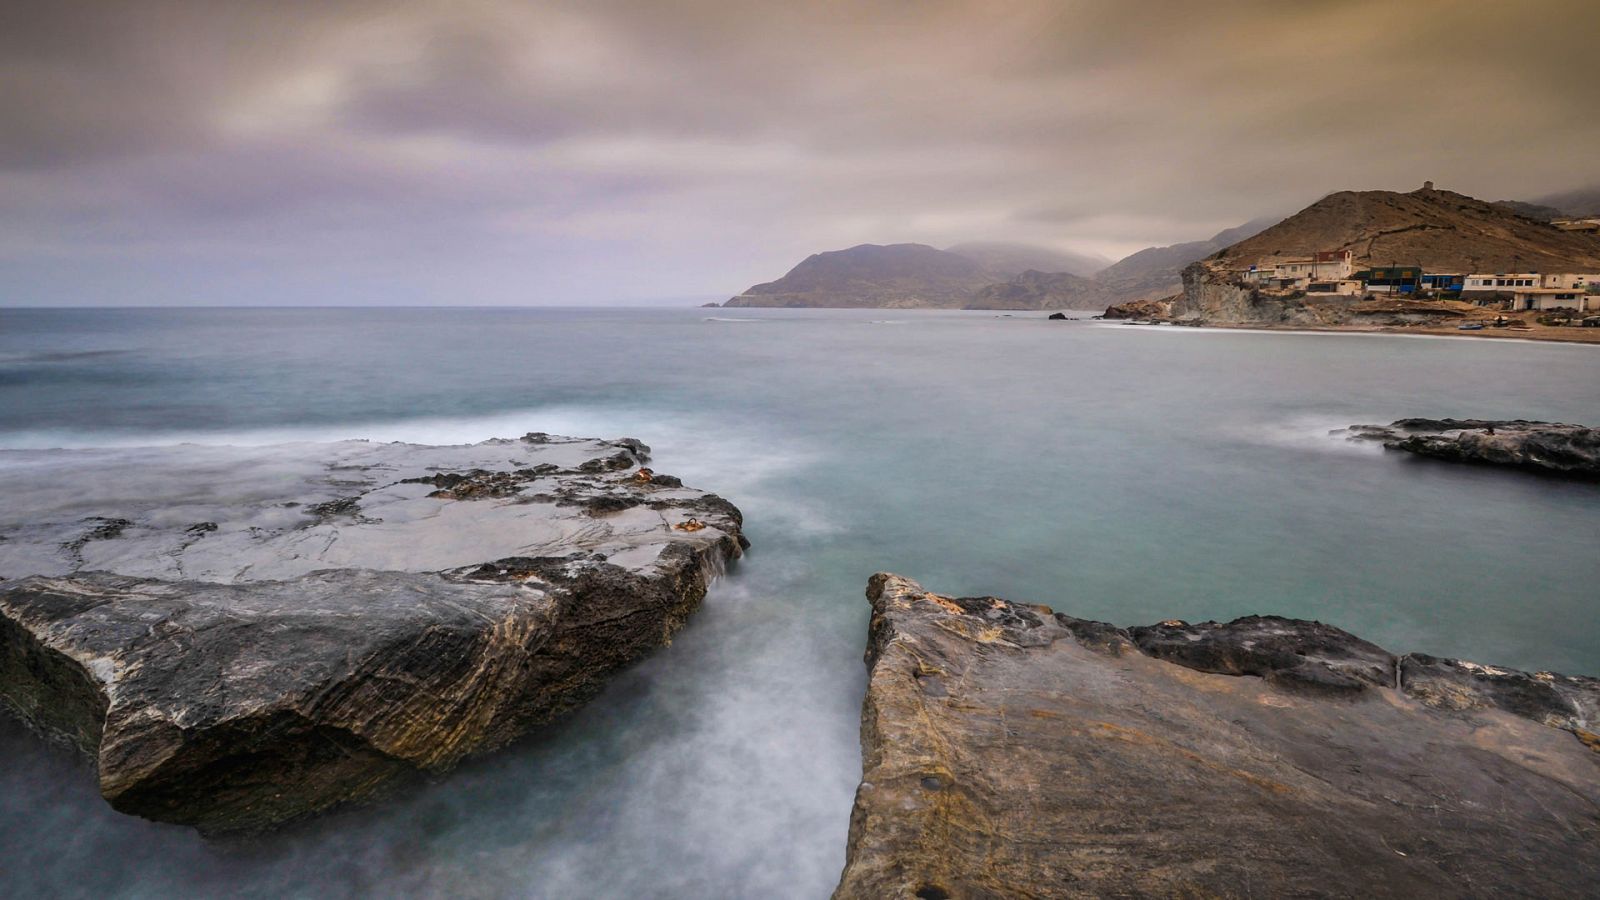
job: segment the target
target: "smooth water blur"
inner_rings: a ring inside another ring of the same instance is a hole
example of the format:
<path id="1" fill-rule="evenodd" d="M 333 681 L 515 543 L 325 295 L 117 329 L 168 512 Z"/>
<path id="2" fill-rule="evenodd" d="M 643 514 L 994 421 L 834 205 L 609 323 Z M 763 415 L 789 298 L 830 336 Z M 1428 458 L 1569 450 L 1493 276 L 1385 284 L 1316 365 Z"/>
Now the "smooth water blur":
<path id="1" fill-rule="evenodd" d="M 1413 416 L 1520 417 L 1600 423 L 1600 348 L 1502 341 L 1195 331 L 963 313 L 707 310 L 0 310 L 0 447 L 129 446 L 191 442 L 258 444 L 305 437 L 457 442 L 536 431 L 643 439 L 655 448 L 655 468 L 727 496 L 744 510 L 753 548 L 670 647 L 620 677 L 602 698 L 558 727 L 408 795 L 242 845 L 209 845 L 188 831 L 116 815 L 97 797 L 89 770 L 63 751 L 44 747 L 8 719 L 0 728 L 0 893 L 102 896 L 826 896 L 838 876 L 859 762 L 857 736 L 868 575 L 893 569 L 947 593 L 989 593 L 1123 624 L 1272 612 L 1331 621 L 1389 648 L 1600 675 L 1600 488 L 1410 459 L 1328 437 L 1329 428 Z"/>

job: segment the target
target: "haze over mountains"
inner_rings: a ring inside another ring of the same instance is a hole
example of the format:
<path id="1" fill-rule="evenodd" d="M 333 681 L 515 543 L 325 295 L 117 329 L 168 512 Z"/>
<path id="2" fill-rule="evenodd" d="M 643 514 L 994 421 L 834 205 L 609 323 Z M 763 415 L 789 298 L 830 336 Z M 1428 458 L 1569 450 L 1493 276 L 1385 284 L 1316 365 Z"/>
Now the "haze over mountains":
<path id="1" fill-rule="evenodd" d="M 1555 270 L 1600 266 L 1600 241 L 1591 235 L 1560 231 L 1546 223 L 1554 217 L 1600 214 L 1600 188 L 1565 192 L 1531 201 L 1487 202 L 1449 191 L 1343 191 L 1330 194 L 1285 220 L 1267 216 L 1220 232 L 1207 239 L 1144 249 L 1112 264 L 1092 256 L 1027 245 L 995 242 L 965 242 L 943 250 L 922 244 L 863 245 L 815 254 L 775 281 L 755 285 L 723 304 L 730 307 L 954 308 L 1025 310 L 1104 308 L 1108 305 L 1170 297 L 1183 289 L 1182 270 L 1206 258 L 1235 262 L 1350 247 L 1358 262 L 1371 265 L 1416 264 L 1455 271 Z"/>
<path id="2" fill-rule="evenodd" d="M 1020 309 L 1096 309 L 1121 300 L 1173 293 L 1181 287 L 1181 268 L 1270 223 L 1260 220 L 1222 232 L 1210 239 L 1144 250 L 1112 265 L 1104 258 L 1021 244 L 996 242 L 967 242 L 941 250 L 922 244 L 864 245 L 811 255 L 779 280 L 755 285 L 723 304 L 730 307 L 933 308 Z"/>
<path id="3" fill-rule="evenodd" d="M 1095 279 L 1119 301 L 1136 300 L 1170 295 L 1181 287 L 1181 272 L 1188 265 L 1258 233 L 1279 221 L 1277 217 L 1263 217 L 1216 234 L 1209 239 L 1141 250 L 1098 272 Z"/>
<path id="4" fill-rule="evenodd" d="M 948 247 L 946 251 L 975 261 L 999 277 L 1008 278 L 1018 273 L 1030 270 L 1053 273 L 1067 273 L 1084 277 L 1089 277 L 1111 265 L 1114 261 L 1106 257 L 1016 243 L 991 241 L 987 242 L 976 241 L 962 243 Z"/>

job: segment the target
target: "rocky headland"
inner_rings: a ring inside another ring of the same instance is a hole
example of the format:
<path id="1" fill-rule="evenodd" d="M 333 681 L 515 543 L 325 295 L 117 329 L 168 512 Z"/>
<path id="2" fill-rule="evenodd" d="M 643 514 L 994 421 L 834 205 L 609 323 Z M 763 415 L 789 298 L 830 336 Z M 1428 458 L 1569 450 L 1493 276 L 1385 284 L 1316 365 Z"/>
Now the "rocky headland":
<path id="1" fill-rule="evenodd" d="M 1381 442 L 1384 448 L 1452 462 L 1505 467 L 1576 479 L 1600 480 L 1600 429 L 1576 425 L 1521 420 L 1443 419 L 1407 418 L 1385 425 L 1357 425 L 1343 431 L 1350 439 Z"/>
<path id="2" fill-rule="evenodd" d="M 496 748 L 590 699 L 614 671 L 666 642 L 701 602 L 710 580 L 744 549 L 739 512 L 729 502 L 642 467 L 649 449 L 635 440 L 599 441 L 534 435 L 451 447 L 347 442 L 248 449 L 10 452 L 1 482 L 9 501 L 0 530 L 0 699 L 38 731 L 79 748 L 93 760 L 103 796 L 119 811 L 218 833 L 264 829 L 351 801 Z"/>
<path id="3" fill-rule="evenodd" d="M 1109 319 L 1151 319 L 1182 324 L 1232 327 L 1349 330 L 1402 330 L 1482 336 L 1582 341 L 1600 340 L 1591 329 L 1540 326 L 1537 315 L 1511 314 L 1452 299 L 1421 298 L 1402 294 L 1323 295 L 1264 287 L 1245 276 L 1249 267 L 1323 251 L 1350 250 L 1355 269 L 1403 264 L 1435 272 L 1584 272 L 1600 270 L 1600 241 L 1592 235 L 1565 231 L 1501 204 L 1489 203 L 1453 192 L 1426 187 L 1413 192 L 1347 191 L 1331 194 L 1292 216 L 1183 268 L 1181 290 L 1169 296 L 1111 305 L 1104 315 Z M 1458 324 L 1509 325 L 1506 329 L 1459 331 Z"/>
<path id="4" fill-rule="evenodd" d="M 836 898 L 1186 896 L 1581 896 L 1593 891 L 1600 865 L 1600 680 L 1511 670 L 1418 654 L 1396 655 L 1327 624 L 1265 616 L 1196 624 L 1175 621 L 1125 629 L 991 597 L 947 598 L 899 576 L 879 573 L 870 582 L 869 684 L 862 715 L 863 774 L 851 820 L 847 861 Z"/>

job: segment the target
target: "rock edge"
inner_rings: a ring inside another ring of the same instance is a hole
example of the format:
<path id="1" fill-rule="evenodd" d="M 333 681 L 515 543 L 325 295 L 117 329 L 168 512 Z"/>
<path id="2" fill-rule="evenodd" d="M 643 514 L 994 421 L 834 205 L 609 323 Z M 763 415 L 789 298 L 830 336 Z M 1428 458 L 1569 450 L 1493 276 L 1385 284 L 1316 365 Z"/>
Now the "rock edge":
<path id="1" fill-rule="evenodd" d="M 1600 870 L 1600 746 L 1600 679 L 1511 670 L 1416 654 L 1398 656 L 1326 624 L 1268 616 L 1195 624 L 1173 621 L 1126 629 L 991 597 L 941 597 L 902 577 L 880 572 L 870 581 L 869 684 L 862 714 L 863 777 L 852 813 L 848 857 L 835 897 L 1249 896 L 1570 895 L 1587 892 Z"/>
<path id="2" fill-rule="evenodd" d="M 304 546 L 371 538 L 381 548 L 387 528 L 411 541 L 450 541 L 479 527 L 486 547 L 507 532 L 555 524 L 536 554 L 500 557 L 425 572 L 349 565 L 280 578 L 201 581 L 80 570 L 0 582 L 0 698 L 35 729 L 80 749 L 94 761 L 102 794 L 119 811 L 215 833 L 260 831 L 373 794 L 497 748 L 592 698 L 612 673 L 668 640 L 699 605 L 711 580 L 747 546 L 736 507 L 643 468 L 649 449 L 637 441 L 583 441 L 539 435 L 450 449 L 385 444 L 360 448 L 362 467 L 329 464 L 331 483 L 348 492 L 354 467 L 377 478 L 360 496 L 287 506 L 306 523 L 279 531 L 205 523 L 182 531 L 128 519 L 93 523 L 83 538 L 61 545 L 68 561 L 116 542 L 233 541 L 269 564 L 293 564 Z M 502 464 L 454 470 L 450 462 L 464 457 L 504 459 Z M 426 559 L 431 548 L 421 543 L 398 551 Z M 459 562 L 472 547 L 445 547 Z M 152 554 L 137 552 L 135 569 Z"/>

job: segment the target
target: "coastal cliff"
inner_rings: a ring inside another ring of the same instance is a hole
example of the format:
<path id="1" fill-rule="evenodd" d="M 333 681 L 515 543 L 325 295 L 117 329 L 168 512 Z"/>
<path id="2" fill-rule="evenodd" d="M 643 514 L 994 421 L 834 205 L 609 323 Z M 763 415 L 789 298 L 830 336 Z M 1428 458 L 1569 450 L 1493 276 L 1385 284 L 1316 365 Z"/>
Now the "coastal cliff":
<path id="1" fill-rule="evenodd" d="M 838 898 L 1189 896 L 1575 896 L 1588 893 L 1600 874 L 1600 735 L 1600 680 L 1511 670 L 1415 654 L 1397 656 L 1327 624 L 1257 615 L 1224 624 L 1171 622 L 1126 629 L 991 597 L 940 596 L 903 577 L 879 573 L 870 581 L 869 683 L 862 714 L 863 779 L 857 793 Z"/>
<path id="2" fill-rule="evenodd" d="M 712 578 L 744 549 L 739 511 L 726 501 L 642 468 L 649 449 L 637 441 L 594 441 L 536 435 L 454 447 L 350 442 L 208 452 L 202 461 L 141 457 L 122 469 L 89 451 L 69 463 L 85 483 L 119 486 L 85 518 L 77 501 L 5 523 L 0 556 L 0 699 L 38 731 L 79 748 L 94 761 L 102 795 L 119 811 L 214 832 L 258 831 L 368 795 L 496 748 L 588 700 L 617 669 L 666 642 L 699 605 Z"/>

